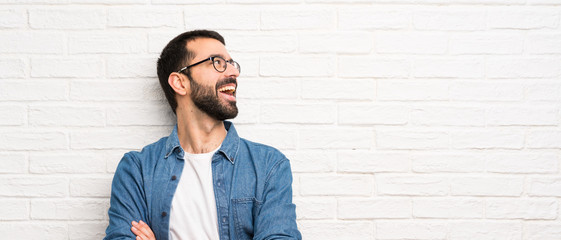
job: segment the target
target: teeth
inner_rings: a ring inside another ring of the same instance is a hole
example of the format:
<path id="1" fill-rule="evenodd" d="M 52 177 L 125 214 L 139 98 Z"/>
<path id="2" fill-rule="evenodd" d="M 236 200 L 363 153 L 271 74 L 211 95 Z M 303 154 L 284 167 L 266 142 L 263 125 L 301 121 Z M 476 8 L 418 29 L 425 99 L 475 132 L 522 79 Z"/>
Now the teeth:
<path id="1" fill-rule="evenodd" d="M 235 87 L 233 86 L 224 86 L 226 87 L 219 88 L 218 91 L 222 92 L 227 91 L 234 91 L 235 89 Z"/>

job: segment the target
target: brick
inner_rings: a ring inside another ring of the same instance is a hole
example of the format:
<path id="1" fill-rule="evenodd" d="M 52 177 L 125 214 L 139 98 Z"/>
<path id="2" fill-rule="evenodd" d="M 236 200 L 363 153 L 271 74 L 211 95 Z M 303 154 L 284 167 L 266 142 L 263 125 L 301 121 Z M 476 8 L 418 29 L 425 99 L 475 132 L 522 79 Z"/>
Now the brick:
<path id="1" fill-rule="evenodd" d="M 479 33 L 460 33 L 450 36 L 450 52 L 454 54 L 521 54 L 523 49 L 523 38 L 521 34 L 517 34 L 487 33 L 483 34 Z"/>
<path id="2" fill-rule="evenodd" d="M 432 152 L 430 153 L 416 153 L 411 155 L 412 163 L 412 171 L 422 173 L 452 172 L 484 172 L 486 168 L 486 162 L 485 155 L 479 154 L 455 152 Z"/>
<path id="3" fill-rule="evenodd" d="M 183 12 L 178 8 L 161 9 L 153 7 L 149 9 L 145 8 L 128 7 L 126 8 L 112 8 L 107 10 L 107 26 L 112 27 L 139 27 L 154 28 L 165 27 L 183 29 Z"/>
<path id="4" fill-rule="evenodd" d="M 22 153 L 0 153 L 0 164 L 3 168 L 0 168 L 0 173 L 23 173 L 27 172 L 28 167 L 28 163 L 26 155 Z"/>
<path id="5" fill-rule="evenodd" d="M 351 104 L 340 104 L 338 110 L 338 124 L 358 124 L 403 125 L 409 122 L 409 108 L 407 107 L 395 105 Z"/>
<path id="6" fill-rule="evenodd" d="M 162 91 L 159 82 L 154 79 L 149 79 L 145 80 L 139 79 L 133 80 L 117 80 L 119 81 L 111 80 L 112 81 L 104 80 L 76 80 L 71 82 L 70 97 L 72 100 L 87 101 L 142 101 L 142 102 L 154 100 L 160 100 L 164 99 Z"/>
<path id="7" fill-rule="evenodd" d="M 63 197 L 68 195 L 68 182 L 65 178 L 53 177 L 0 177 L 0 196 L 17 197 Z"/>
<path id="8" fill-rule="evenodd" d="M 340 33 L 336 32 L 331 32 L 329 33 L 301 34 L 299 37 L 299 52 L 306 53 L 369 53 L 373 47 L 373 39 L 371 33 L 363 32 L 344 32 Z"/>
<path id="9" fill-rule="evenodd" d="M 236 126 L 236 130 L 238 131 L 239 135 L 246 139 L 260 143 L 272 146 L 276 148 L 283 149 L 296 149 L 298 134 L 294 129 L 290 129 L 258 128 L 260 127 L 245 125 L 247 126 Z"/>
<path id="10" fill-rule="evenodd" d="M 413 201 L 413 217 L 416 218 L 459 219 L 480 218 L 484 218 L 485 214 L 485 200 L 469 198 L 415 198 Z"/>
<path id="11" fill-rule="evenodd" d="M 302 1 L 300 0 L 226 0 L 227 3 L 238 3 L 245 4 L 256 3 L 261 4 L 278 3 L 298 3 Z"/>
<path id="12" fill-rule="evenodd" d="M 552 83 L 546 82 L 536 82 L 526 86 L 526 93 L 525 95 L 527 100 L 534 101 L 557 101 L 561 100 L 561 84 L 550 82 Z"/>
<path id="13" fill-rule="evenodd" d="M 21 53 L 44 54 L 63 54 L 64 45 L 64 35 L 59 33 L 26 31 L 10 31 L 0 35 L 0 53 Z"/>
<path id="14" fill-rule="evenodd" d="M 0 59 L 0 78 L 25 78 L 28 72 L 26 64 L 23 59 Z M 1 12 L 0 15 L 1 17 Z"/>
<path id="15" fill-rule="evenodd" d="M 260 107 L 258 103 L 250 101 L 244 101 L 240 102 L 237 102 L 238 111 L 239 111 L 238 115 L 235 119 L 231 119 L 232 122 L 236 124 L 254 124 L 259 122 Z M 171 112 L 171 108 L 168 106 L 167 108 L 169 112 L 169 121 L 166 117 L 163 121 L 168 121 L 172 124 L 176 121 L 176 116 Z M 162 121 L 161 117 L 158 121 Z"/>
<path id="16" fill-rule="evenodd" d="M 306 129 L 300 130 L 300 142 L 299 146 L 302 148 L 325 149 L 369 149 L 373 144 L 373 132 L 367 128 L 362 129 L 356 128 L 352 128 L 346 129 L 342 128 L 332 129 L 324 128 L 322 129 Z"/>
<path id="17" fill-rule="evenodd" d="M 403 32 L 402 32 L 382 32 L 375 35 L 375 44 L 376 52 L 383 53 L 395 53 L 418 54 L 445 54 L 448 48 L 448 37 L 446 34 L 436 33 Z"/>
<path id="18" fill-rule="evenodd" d="M 37 100 L 65 100 L 67 97 L 68 87 L 68 83 L 60 80 L 28 80 L 22 81 L 4 80 L 0 82 L 0 100 L 14 101 Z"/>
<path id="19" fill-rule="evenodd" d="M 303 196 L 370 196 L 374 189 L 373 177 L 365 175 L 346 175 L 306 175 L 300 177 L 300 194 Z"/>
<path id="20" fill-rule="evenodd" d="M 335 122 L 336 114 L 336 106 L 329 104 L 263 104 L 261 107 L 261 122 L 266 123 L 322 123 L 326 124 Z"/>
<path id="21" fill-rule="evenodd" d="M 35 58 L 31 59 L 31 64 L 32 68 L 31 73 L 31 77 L 47 77 L 54 78 L 52 77 L 71 78 L 94 78 L 103 76 L 103 63 L 101 59 L 97 58 L 84 58 L 66 57 L 64 58 Z"/>
<path id="22" fill-rule="evenodd" d="M 183 4 L 187 4 L 191 5 L 205 3 L 203 4 L 218 3 L 222 3 L 225 1 L 223 0 L 197 0 L 183 1 L 179 2 L 174 0 L 151 0 L 152 4 L 171 4 L 176 5 Z"/>
<path id="23" fill-rule="evenodd" d="M 492 29 L 540 29 L 547 28 L 552 29 L 557 27 L 559 22 L 559 12 L 554 9 L 540 9 L 525 7 L 527 8 L 509 8 L 494 10 L 489 10 L 487 14 L 487 26 Z"/>
<path id="24" fill-rule="evenodd" d="M 451 194 L 454 196 L 514 196 L 519 197 L 523 190 L 524 182 L 523 177 L 506 177 L 474 176 L 472 177 L 459 177 L 451 179 Z"/>
<path id="25" fill-rule="evenodd" d="M 23 222 L 5 222 L 0 225 L 0 230 L 4 239 L 67 239 L 68 233 L 67 223 L 39 222 L 41 223 Z"/>
<path id="26" fill-rule="evenodd" d="M 145 4 L 147 0 L 70 0 L 71 3 L 86 4 Z M 155 0 L 152 2 L 157 1 Z"/>
<path id="27" fill-rule="evenodd" d="M 486 75 L 490 78 L 553 78 L 558 77 L 561 70 L 561 65 L 557 59 L 537 58 L 532 58 L 494 57 L 492 58 L 488 58 L 486 62 Z"/>
<path id="28" fill-rule="evenodd" d="M 307 99 L 334 99 L 338 100 L 342 99 L 355 100 L 372 100 L 376 93 L 376 85 L 375 80 L 369 79 L 339 79 L 335 80 L 327 79 L 314 79 L 310 80 L 302 80 L 301 88 L 302 94 L 302 98 Z"/>
<path id="29" fill-rule="evenodd" d="M 558 42 L 561 42 L 561 34 L 541 33 L 535 34 L 529 34 L 526 39 L 526 48 L 528 53 L 538 54 L 542 54 L 561 53 L 561 47 Z"/>
<path id="30" fill-rule="evenodd" d="M 447 195 L 449 191 L 449 183 L 448 179 L 442 177 L 430 176 L 408 175 L 380 174 L 376 176 L 376 181 L 379 195 L 402 195 L 415 196 L 419 195 L 426 196 L 438 196 Z"/>
<path id="31" fill-rule="evenodd" d="M 382 152 L 360 151 L 339 151 L 337 157 L 337 171 L 347 173 L 366 173 L 389 172 L 408 172 L 410 168 L 410 160 L 409 154 L 397 152 Z"/>
<path id="32" fill-rule="evenodd" d="M 486 112 L 484 108 L 476 107 L 450 106 L 421 106 L 412 109 L 410 116 L 411 116 L 411 124 L 415 125 L 430 126 L 486 126 L 485 116 Z"/>
<path id="33" fill-rule="evenodd" d="M 107 76 L 113 78 L 157 78 L 156 65 L 157 59 L 150 57 L 149 58 L 143 57 L 111 57 L 107 59 Z"/>
<path id="34" fill-rule="evenodd" d="M 447 149 L 449 144 L 449 136 L 446 132 L 423 131 L 406 131 L 384 130 L 376 130 L 376 143 L 378 149 Z"/>
<path id="35" fill-rule="evenodd" d="M 27 107 L 22 105 L 0 105 L 0 116 L 2 116 L 2 118 L 0 118 L 0 126 L 18 126 L 25 125 L 27 122 Z"/>
<path id="36" fill-rule="evenodd" d="M 229 6 L 227 7 L 210 7 L 206 8 L 190 7 L 185 10 L 184 15 L 185 25 L 186 29 L 204 29 L 227 30 L 258 30 L 260 27 L 260 10 L 249 10 L 246 8 L 242 8 Z M 175 0 L 173 4 L 177 3 Z M 204 2 L 206 5 L 207 1 Z"/>
<path id="37" fill-rule="evenodd" d="M 259 76 L 259 54 L 250 54 L 244 55 L 239 53 L 235 53 L 235 61 L 237 61 L 240 65 L 242 69 L 241 76 L 244 80 L 248 77 L 255 77 Z"/>
<path id="38" fill-rule="evenodd" d="M 29 204 L 27 200 L 19 200 L 3 199 L 5 200 L 0 200 L 0 212 L 2 212 L 2 215 L 0 215 L 0 220 L 27 220 L 29 217 Z"/>
<path id="39" fill-rule="evenodd" d="M 339 57 L 339 76 L 344 77 L 372 77 L 387 78 L 408 77 L 410 69 L 409 65 L 410 65 L 409 61 L 405 59 L 388 58 L 372 57 L 352 56 L 350 57 Z"/>
<path id="40" fill-rule="evenodd" d="M 561 234 L 561 223 L 551 222 L 531 222 L 525 224 L 524 230 L 524 234 L 525 240 L 554 240 L 558 239 Z"/>
<path id="41" fill-rule="evenodd" d="M 27 17 L 27 12 L 23 9 L 3 9 L 1 10 L 0 11 L 0 28 L 22 28 L 26 27 L 28 22 Z"/>
<path id="42" fill-rule="evenodd" d="M 106 171 L 109 173 L 115 173 L 115 169 L 116 170 L 119 163 L 123 156 L 123 151 L 119 150 L 114 150 L 112 151 L 108 151 L 110 152 L 105 155 L 106 162 L 105 160 L 107 166 Z"/>
<path id="43" fill-rule="evenodd" d="M 296 34 L 290 34 L 268 33 L 258 32 L 260 33 L 240 33 L 226 34 L 224 37 L 226 40 L 228 50 L 235 52 L 241 52 L 245 53 L 250 52 L 278 52 L 283 53 L 294 52 L 297 48 L 298 39 Z"/>
<path id="44" fill-rule="evenodd" d="M 528 133 L 526 141 L 526 146 L 530 148 L 538 149 L 547 148 L 561 148 L 561 142 L 559 141 L 561 138 L 561 131 L 549 130 L 533 130 Z"/>
<path id="45" fill-rule="evenodd" d="M 105 237 L 105 230 L 108 224 L 104 221 L 103 222 L 99 222 L 73 223 L 71 221 L 68 225 L 68 236 L 69 240 L 76 240 L 97 239 L 101 239 Z"/>
<path id="46" fill-rule="evenodd" d="M 509 81 L 508 82 L 496 81 L 491 82 L 485 81 L 455 81 L 450 84 L 450 97 L 452 100 L 476 102 L 477 101 L 518 101 L 523 99 L 524 95 L 524 86 L 520 83 Z"/>
<path id="47" fill-rule="evenodd" d="M 92 130 L 77 130 L 72 132 L 70 138 L 70 145 L 72 149 L 139 149 L 144 146 L 153 142 L 157 139 L 164 136 L 168 136 L 171 131 L 170 129 L 162 128 L 147 128 L 145 127 L 140 129 L 122 128 L 107 128 Z"/>
<path id="48" fill-rule="evenodd" d="M 531 108 L 527 107 L 497 107 L 489 109 L 487 113 L 489 125 L 557 125 L 557 116 L 559 109 L 547 106 L 532 106 Z"/>
<path id="49" fill-rule="evenodd" d="M 561 178 L 557 177 L 543 177 L 539 178 L 534 178 L 530 179 L 530 183 L 529 196 L 548 196 L 561 197 Z"/>
<path id="50" fill-rule="evenodd" d="M 412 207 L 411 200 L 407 198 L 378 198 L 374 199 L 338 199 L 337 212 L 338 219 L 368 219 L 409 218 L 411 217 L 411 211 Z"/>
<path id="51" fill-rule="evenodd" d="M 55 220 L 99 220 L 103 219 L 106 209 L 109 207 L 108 200 L 85 200 L 82 199 L 78 200 L 31 200 L 31 218 L 35 220 L 42 220 L 46 219 Z"/>
<path id="52" fill-rule="evenodd" d="M 415 77 L 438 78 L 479 78 L 483 76 L 483 68 L 484 66 L 481 59 L 475 58 L 461 58 L 458 57 L 454 58 L 446 58 L 417 59 L 413 61 L 412 73 Z"/>
<path id="53" fill-rule="evenodd" d="M 69 33 L 68 42 L 68 49 L 71 54 L 93 53 L 97 54 L 104 53 L 143 53 L 147 51 L 147 44 L 148 40 L 146 34 L 138 33 L 103 32 L 98 33 L 94 32 L 95 33 Z M 155 69 L 155 66 L 150 69 Z"/>
<path id="54" fill-rule="evenodd" d="M 382 80 L 377 82 L 377 99 L 384 101 L 385 100 L 416 101 L 415 100 L 425 101 L 440 100 L 445 100 L 449 99 L 448 89 L 450 85 L 449 81 L 441 80 L 422 81 L 414 80 L 394 80 L 388 81 Z"/>
<path id="55" fill-rule="evenodd" d="M 411 19 L 411 14 L 409 10 L 399 9 L 382 9 L 378 7 L 376 8 L 366 8 L 363 7 L 359 8 L 354 8 L 340 9 L 338 12 L 338 29 L 345 30 L 364 30 L 387 29 L 403 29 L 409 27 Z"/>
<path id="56" fill-rule="evenodd" d="M 313 240 L 332 240 L 347 239 L 351 240 L 366 239 L 370 239 L 374 234 L 374 226 L 372 222 L 360 221 L 354 221 L 350 222 L 346 221 L 304 221 L 300 224 L 299 228 L 304 236 L 308 239 Z"/>
<path id="57" fill-rule="evenodd" d="M 313 10 L 299 9 L 289 9 L 265 10 L 261 12 L 261 29 L 266 30 L 284 30 L 323 29 L 330 29 L 334 27 L 336 19 L 336 13 L 329 9 L 321 9 L 317 8 Z"/>
<path id="58" fill-rule="evenodd" d="M 336 167 L 337 161 L 336 153 L 332 152 L 319 150 L 313 150 L 311 151 L 298 151 L 291 153 L 285 152 L 290 160 L 293 172 L 334 172 Z"/>
<path id="59" fill-rule="evenodd" d="M 524 132 L 520 131 L 506 130 L 498 130 L 491 129 L 487 130 L 456 131 L 450 134 L 450 143 L 453 148 L 462 149 L 521 149 L 524 144 Z"/>
<path id="60" fill-rule="evenodd" d="M 460 10 L 444 7 L 436 10 L 417 11 L 413 13 L 413 25 L 415 29 L 425 30 L 452 31 L 460 31 L 481 30 L 485 29 L 486 25 L 485 21 L 486 17 L 485 11 L 477 10 Z"/>
<path id="61" fill-rule="evenodd" d="M 64 132 L 52 131 L 24 130 L 17 131 L 4 131 L 2 135 L 0 135 L 0 149 L 5 150 L 45 150 L 66 149 L 68 145 L 68 141 L 67 136 Z"/>
<path id="62" fill-rule="evenodd" d="M 503 222 L 477 221 L 466 221 L 452 222 L 448 225 L 449 233 L 448 235 L 449 239 L 458 240 L 471 240 L 475 239 L 482 240 L 505 239 L 514 240 L 521 240 L 522 230 L 520 222 Z"/>
<path id="63" fill-rule="evenodd" d="M 556 0 L 528 0 L 528 4 L 533 5 L 531 4 L 542 5 L 540 4 L 547 5 L 559 5 L 560 3 Z"/>
<path id="64" fill-rule="evenodd" d="M 446 239 L 447 232 L 447 228 L 446 223 L 442 222 L 428 221 L 421 221 L 401 220 L 396 220 L 392 221 L 376 221 L 376 239 L 413 239 L 417 240 L 432 239 Z"/>
<path id="65" fill-rule="evenodd" d="M 43 104 L 31 105 L 29 111 L 29 121 L 30 125 L 39 126 L 105 126 L 105 109 L 101 107 L 89 107 L 81 105 L 57 105 L 51 104 L 47 105 Z"/>
<path id="66" fill-rule="evenodd" d="M 298 220 L 315 219 L 333 219 L 336 215 L 337 203 L 336 199 L 330 198 L 297 198 L 292 202 L 297 206 L 296 211 L 297 217 L 298 215 Z"/>
<path id="67" fill-rule="evenodd" d="M 102 155 L 91 152 L 80 151 L 79 153 L 67 152 L 62 152 L 54 153 L 48 152 L 34 153 L 30 154 L 29 161 L 29 171 L 32 173 L 51 173 L 103 173 L 106 169 L 106 164 Z"/>
<path id="68" fill-rule="evenodd" d="M 172 32 L 164 32 L 148 33 L 148 52 L 151 53 L 155 53 L 160 54 L 165 46 L 174 38 L 178 35 L 178 33 L 174 31 Z"/>
<path id="69" fill-rule="evenodd" d="M 81 9 L 77 8 L 73 9 L 64 9 L 51 8 L 47 9 L 29 9 L 29 23 L 32 29 L 77 29 L 81 30 L 88 29 L 104 29 L 106 22 L 106 15 L 104 10 L 92 8 L 86 9 Z"/>
<path id="70" fill-rule="evenodd" d="M 486 217 L 493 219 L 533 219 L 537 220 L 540 219 L 551 220 L 556 219 L 558 212 L 558 205 L 556 199 L 486 199 Z"/>
<path id="71" fill-rule="evenodd" d="M 559 158 L 556 154 L 548 153 L 526 153 L 516 152 L 518 153 L 491 154 L 487 156 L 487 172 L 506 173 L 557 173 L 559 169 Z"/>
<path id="72" fill-rule="evenodd" d="M 121 104 L 117 106 L 111 106 L 107 108 L 107 124 L 111 126 L 127 126 L 131 125 L 144 126 L 149 126 L 153 125 L 162 126 L 168 126 L 175 125 L 176 118 L 167 102 L 159 102 L 157 103 Z"/>
<path id="73" fill-rule="evenodd" d="M 290 77 L 322 77 L 333 76 L 336 63 L 334 57 L 316 56 L 300 56 L 296 57 L 292 56 L 266 56 L 260 58 L 260 70 L 259 72 L 261 76 Z"/>
<path id="74" fill-rule="evenodd" d="M 70 196 L 75 197 L 102 197 L 109 198 L 111 193 L 112 176 L 107 177 L 83 178 L 82 177 L 76 178 L 72 178 L 70 181 Z"/>

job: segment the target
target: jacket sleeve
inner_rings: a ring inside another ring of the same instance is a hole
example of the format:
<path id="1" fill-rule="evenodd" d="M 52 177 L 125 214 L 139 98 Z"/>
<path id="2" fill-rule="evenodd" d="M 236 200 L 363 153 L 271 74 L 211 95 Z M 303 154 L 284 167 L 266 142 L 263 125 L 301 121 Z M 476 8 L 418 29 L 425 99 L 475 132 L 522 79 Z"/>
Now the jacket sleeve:
<path id="1" fill-rule="evenodd" d="M 276 163 L 268 175 L 265 185 L 263 203 L 257 215 L 254 225 L 254 240 L 289 239 L 302 239 L 301 235 L 297 228 L 295 206 L 292 202 L 292 175 L 289 161 L 286 158 Z"/>
<path id="2" fill-rule="evenodd" d="M 135 221 L 142 220 L 147 223 L 147 207 L 144 189 L 141 169 L 139 164 L 131 154 L 127 153 L 119 163 L 112 182 L 111 192 L 110 207 L 108 211 L 109 220 L 109 224 L 106 230 L 106 236 L 103 240 L 126 239 L 135 239 L 136 237 L 131 230 L 131 221 Z"/>

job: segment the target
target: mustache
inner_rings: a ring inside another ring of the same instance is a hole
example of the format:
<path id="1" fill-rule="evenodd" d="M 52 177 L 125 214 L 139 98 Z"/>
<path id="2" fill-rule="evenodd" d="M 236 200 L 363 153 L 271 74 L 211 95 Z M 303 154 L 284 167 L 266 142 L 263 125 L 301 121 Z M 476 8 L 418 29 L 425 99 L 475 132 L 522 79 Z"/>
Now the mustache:
<path id="1" fill-rule="evenodd" d="M 236 89 L 237 87 L 237 79 L 232 77 L 228 77 L 230 78 L 227 78 L 217 82 L 215 88 L 216 89 L 218 89 L 220 86 L 233 83 L 234 84 L 235 84 Z"/>

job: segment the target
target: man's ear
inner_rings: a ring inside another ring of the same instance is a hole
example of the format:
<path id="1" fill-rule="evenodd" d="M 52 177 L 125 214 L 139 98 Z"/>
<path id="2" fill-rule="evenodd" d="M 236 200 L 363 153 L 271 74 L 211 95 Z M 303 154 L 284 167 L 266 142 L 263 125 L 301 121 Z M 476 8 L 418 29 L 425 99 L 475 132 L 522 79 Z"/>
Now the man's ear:
<path id="1" fill-rule="evenodd" d="M 179 95 L 186 95 L 189 86 L 187 78 L 176 72 L 174 72 L 169 75 L 168 79 L 168 83 L 175 92 Z"/>

